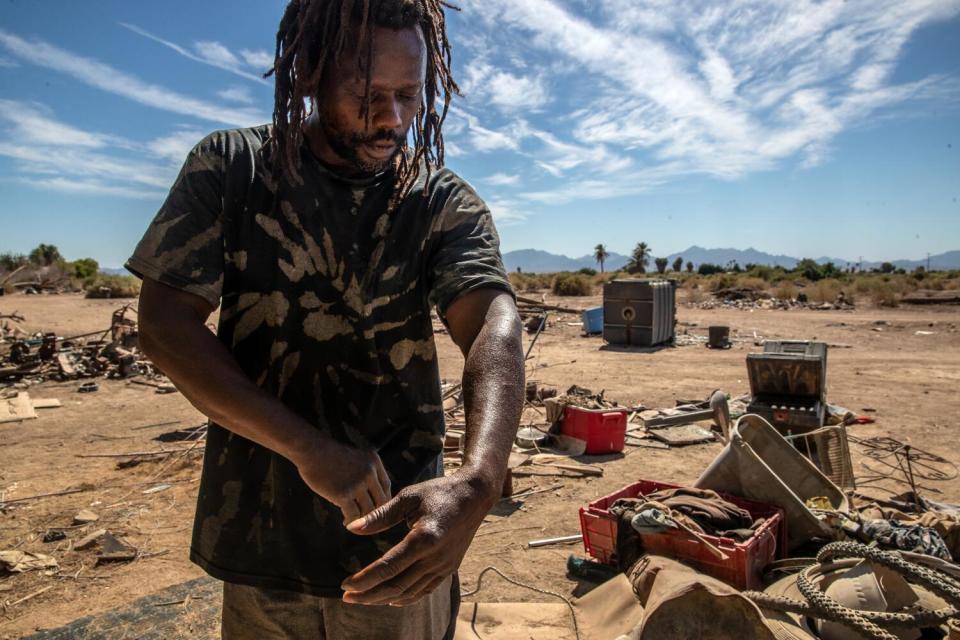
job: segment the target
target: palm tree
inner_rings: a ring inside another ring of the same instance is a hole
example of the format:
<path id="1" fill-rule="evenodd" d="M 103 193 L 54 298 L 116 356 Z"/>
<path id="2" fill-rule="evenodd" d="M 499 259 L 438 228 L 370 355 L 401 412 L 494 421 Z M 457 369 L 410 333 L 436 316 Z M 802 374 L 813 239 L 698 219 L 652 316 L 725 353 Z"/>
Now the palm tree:
<path id="1" fill-rule="evenodd" d="M 608 252 L 603 244 L 597 244 L 594 249 L 594 257 L 596 262 L 599 263 L 601 273 L 605 272 L 604 271 L 604 262 L 609 256 Z"/>
<path id="2" fill-rule="evenodd" d="M 628 265 L 628 270 L 633 273 L 639 273 L 644 274 L 649 263 L 651 248 L 644 242 L 639 242 L 632 252 L 631 260 Z"/>
<path id="3" fill-rule="evenodd" d="M 677 272 L 681 272 L 683 265 L 683 258 L 679 255 L 674 261 L 672 267 L 673 271 Z"/>
<path id="4" fill-rule="evenodd" d="M 664 274 L 669 263 L 667 258 L 663 257 L 659 257 L 654 260 L 658 274 Z"/>
<path id="5" fill-rule="evenodd" d="M 694 264 L 690 261 L 689 260 L 686 264 L 686 269 L 688 273 L 693 273 L 694 268 Z"/>

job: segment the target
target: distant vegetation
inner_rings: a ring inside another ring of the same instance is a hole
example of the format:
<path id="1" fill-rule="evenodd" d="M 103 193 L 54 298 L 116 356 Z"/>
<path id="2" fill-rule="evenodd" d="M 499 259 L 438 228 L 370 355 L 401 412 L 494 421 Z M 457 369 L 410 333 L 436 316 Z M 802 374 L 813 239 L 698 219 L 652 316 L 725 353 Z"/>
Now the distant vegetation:
<path id="1" fill-rule="evenodd" d="M 40 244 L 27 255 L 7 252 L 0 254 L 0 285 L 5 293 L 31 288 L 35 290 L 85 291 L 88 297 L 137 297 L 140 289 L 140 281 L 132 276 L 105 275 L 99 272 L 99 264 L 94 258 L 83 258 L 72 261 L 66 260 L 55 245 Z"/>
<path id="2" fill-rule="evenodd" d="M 920 267 L 909 273 L 888 262 L 868 272 L 840 268 L 832 263 L 821 264 L 811 259 L 800 260 L 794 269 L 749 264 L 741 266 L 735 262 L 727 265 L 701 264 L 695 269 L 693 264 L 678 256 L 670 265 L 664 258 L 652 259 L 650 246 L 641 241 L 635 248 L 631 261 L 623 271 L 598 273 L 592 269 L 582 269 L 577 272 L 545 273 L 510 273 L 510 280 L 515 289 L 521 293 L 549 291 L 558 296 L 586 296 L 599 294 L 603 284 L 614 279 L 653 277 L 665 277 L 678 280 L 685 299 L 696 302 L 705 299 L 709 294 L 726 289 L 750 289 L 779 299 L 792 300 L 804 298 L 813 303 L 836 302 L 841 296 L 847 302 L 880 306 L 897 306 L 902 297 L 920 290 L 960 290 L 960 271 L 926 271 Z M 599 266 L 606 250 L 602 244 L 593 249 Z M 649 276 L 646 271 L 652 260 L 658 273 Z"/>

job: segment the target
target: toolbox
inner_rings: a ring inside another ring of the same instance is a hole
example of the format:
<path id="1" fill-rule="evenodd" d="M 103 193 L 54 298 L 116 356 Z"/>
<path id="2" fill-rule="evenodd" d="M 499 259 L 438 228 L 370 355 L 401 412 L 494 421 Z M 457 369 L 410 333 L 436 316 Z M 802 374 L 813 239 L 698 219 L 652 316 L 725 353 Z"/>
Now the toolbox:
<path id="1" fill-rule="evenodd" d="M 767 341 L 763 353 L 747 355 L 747 366 L 752 398 L 746 412 L 761 415 L 782 433 L 800 433 L 820 428 L 825 424 L 826 410 L 826 382 L 827 344 L 820 342 L 792 341 Z"/>

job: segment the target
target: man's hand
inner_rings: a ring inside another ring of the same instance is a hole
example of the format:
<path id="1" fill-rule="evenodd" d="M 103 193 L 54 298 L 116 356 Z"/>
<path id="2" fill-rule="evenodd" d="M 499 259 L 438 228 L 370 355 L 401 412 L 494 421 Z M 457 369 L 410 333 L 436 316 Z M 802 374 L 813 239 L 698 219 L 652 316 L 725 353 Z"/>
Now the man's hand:
<path id="1" fill-rule="evenodd" d="M 478 528 L 499 494 L 479 479 L 459 474 L 434 479 L 403 489 L 389 502 L 363 518 L 348 524 L 348 530 L 356 534 L 367 535 L 384 531 L 405 520 L 411 530 L 404 539 L 378 559 L 343 582 L 344 602 L 371 605 L 410 605 L 431 592 L 457 570 Z"/>
<path id="2" fill-rule="evenodd" d="M 341 509 L 346 524 L 368 514 L 376 508 L 389 502 L 391 494 L 391 483 L 377 451 L 363 450 L 337 442 L 327 437 L 318 436 L 317 441 L 295 457 L 294 462 L 304 482 L 316 493 Z"/>

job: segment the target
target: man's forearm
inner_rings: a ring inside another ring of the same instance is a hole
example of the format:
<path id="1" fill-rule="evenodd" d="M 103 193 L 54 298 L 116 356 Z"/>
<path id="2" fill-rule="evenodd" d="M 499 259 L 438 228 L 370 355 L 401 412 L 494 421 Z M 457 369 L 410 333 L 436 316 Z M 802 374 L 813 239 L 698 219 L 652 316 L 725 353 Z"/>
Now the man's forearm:
<path id="1" fill-rule="evenodd" d="M 141 343 L 146 353 L 170 378 L 191 404 L 215 422 L 240 435 L 272 450 L 291 460 L 317 439 L 317 430 L 278 400 L 261 389 L 248 378 L 227 348 L 201 322 L 165 314 L 158 326 L 141 321 Z"/>
<path id="2" fill-rule="evenodd" d="M 466 424 L 463 473 L 492 492 L 498 492 L 502 485 L 510 452 L 523 407 L 524 381 L 524 367 L 521 338 L 521 324 L 512 301 L 504 297 L 490 305 L 485 322 L 473 342 L 466 357 L 463 378 Z"/>

